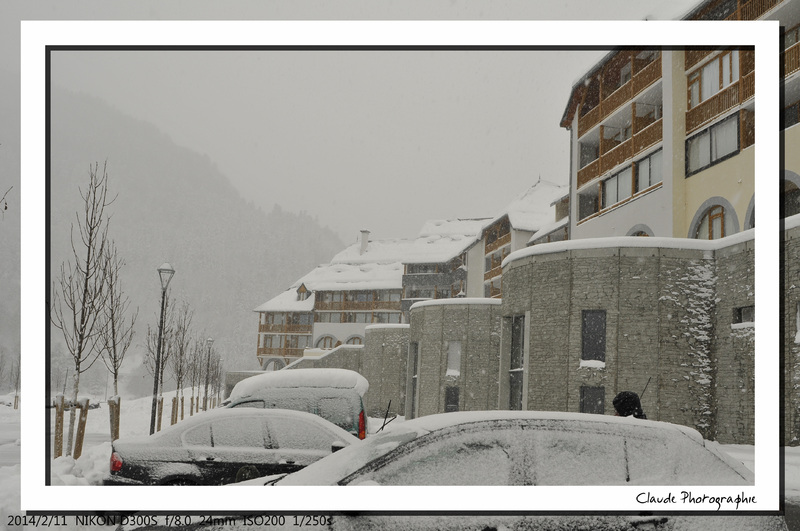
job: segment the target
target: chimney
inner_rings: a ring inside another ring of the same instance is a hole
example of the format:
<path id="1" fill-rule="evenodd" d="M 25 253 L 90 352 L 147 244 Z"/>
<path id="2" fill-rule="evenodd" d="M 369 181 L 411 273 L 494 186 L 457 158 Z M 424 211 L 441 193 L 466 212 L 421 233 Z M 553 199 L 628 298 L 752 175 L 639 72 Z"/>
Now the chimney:
<path id="1" fill-rule="evenodd" d="M 362 255 L 366 252 L 368 244 L 370 232 L 369 230 L 361 230 L 361 240 L 360 255 Z"/>

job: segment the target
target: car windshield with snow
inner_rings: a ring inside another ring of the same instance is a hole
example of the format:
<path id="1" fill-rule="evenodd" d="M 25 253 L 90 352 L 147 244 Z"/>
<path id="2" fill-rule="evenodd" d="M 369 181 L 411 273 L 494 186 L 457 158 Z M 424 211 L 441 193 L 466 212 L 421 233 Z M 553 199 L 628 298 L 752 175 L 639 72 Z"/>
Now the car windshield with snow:
<path id="1" fill-rule="evenodd" d="M 167 484 L 220 485 L 269 474 L 294 472 L 358 440 L 347 432 L 318 416 L 303 412 L 287 410 L 244 409 L 240 410 L 219 409 L 198 414 L 151 436 L 117 440 L 113 442 L 109 473 L 104 479 L 105 485 L 162 485 Z"/>
<path id="2" fill-rule="evenodd" d="M 345 449 L 298 472 L 281 478 L 262 478 L 261 484 L 290 485 L 670 485 L 753 485 L 753 474 L 744 466 L 719 451 L 716 443 L 704 440 L 696 430 L 668 423 L 589 414 L 509 411 L 459 412 L 427 416 L 394 425 L 382 433 L 373 436 L 362 444 Z"/>
<path id="3" fill-rule="evenodd" d="M 315 369 L 287 369 L 258 375 L 247 378 L 236 384 L 230 394 L 228 408 L 273 408 L 288 409 L 308 412 L 320 416 L 361 439 L 365 439 L 367 432 L 367 417 L 363 397 L 369 386 L 367 380 L 356 372 L 344 369 Z"/>

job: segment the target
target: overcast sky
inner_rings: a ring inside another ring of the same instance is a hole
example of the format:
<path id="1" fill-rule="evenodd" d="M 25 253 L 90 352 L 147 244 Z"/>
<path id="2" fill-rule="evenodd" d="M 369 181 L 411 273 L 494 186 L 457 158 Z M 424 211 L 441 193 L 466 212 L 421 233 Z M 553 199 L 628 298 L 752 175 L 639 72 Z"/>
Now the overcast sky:
<path id="1" fill-rule="evenodd" d="M 57 52 L 52 59 L 52 83 L 100 98 L 125 113 L 155 125 L 179 144 L 207 156 L 244 196 L 269 211 L 276 204 L 292 212 L 306 211 L 337 232 L 347 244 L 355 240 L 361 228 L 370 229 L 376 238 L 415 236 L 426 219 L 494 216 L 540 177 L 566 184 L 569 170 L 568 132 L 558 126 L 573 82 L 605 52 L 567 50 L 543 52 L 452 52 L 414 51 L 386 52 L 165 52 Z M 14 18 L 78 19 L 263 18 L 469 18 L 616 19 L 673 18 L 685 12 L 692 3 L 684 0 L 669 2 L 457 2 L 402 3 L 390 2 L 342 2 L 333 10 L 330 2 L 313 2 L 293 9 L 288 3 L 270 3 L 271 9 L 249 2 L 236 2 L 228 12 L 211 3 L 181 3 L 115 3 L 113 8 L 102 2 L 43 2 L 36 7 L 13 1 L 5 7 Z"/>

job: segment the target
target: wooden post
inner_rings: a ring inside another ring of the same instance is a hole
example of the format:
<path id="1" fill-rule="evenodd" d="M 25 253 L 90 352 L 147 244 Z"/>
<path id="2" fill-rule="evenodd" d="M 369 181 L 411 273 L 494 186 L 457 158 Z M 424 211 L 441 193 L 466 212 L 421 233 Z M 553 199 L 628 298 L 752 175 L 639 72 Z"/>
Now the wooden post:
<path id="1" fill-rule="evenodd" d="M 158 398 L 158 402 L 157 407 L 158 405 L 157 416 L 157 426 L 156 431 L 160 431 L 161 429 L 162 420 L 163 406 L 163 396 L 159 396 Z"/>
<path id="2" fill-rule="evenodd" d="M 185 397 L 183 396 L 181 396 L 180 401 L 180 420 L 184 420 L 184 403 Z"/>
<path id="3" fill-rule="evenodd" d="M 178 398 L 176 395 L 172 400 L 171 413 L 171 417 L 170 421 L 171 425 L 173 425 L 177 422 L 178 410 L 177 412 L 178 404 Z"/>
<path id="4" fill-rule="evenodd" d="M 193 416 L 194 412 L 194 405 L 195 403 L 194 396 L 191 396 L 190 399 L 190 416 Z"/>
<path id="5" fill-rule="evenodd" d="M 19 409 L 19 405 L 20 399 L 19 395 L 15 395 L 14 400 L 14 410 Z"/>
<path id="6" fill-rule="evenodd" d="M 63 456 L 63 441 L 64 419 L 64 412 L 65 404 L 63 395 L 58 395 L 54 403 L 55 412 L 56 410 L 54 441 L 54 459 Z"/>
<path id="7" fill-rule="evenodd" d="M 89 406 L 89 398 L 85 398 L 80 400 L 77 406 L 80 410 L 80 415 L 78 425 L 73 457 L 76 461 L 81 455 L 86 423 Z"/>

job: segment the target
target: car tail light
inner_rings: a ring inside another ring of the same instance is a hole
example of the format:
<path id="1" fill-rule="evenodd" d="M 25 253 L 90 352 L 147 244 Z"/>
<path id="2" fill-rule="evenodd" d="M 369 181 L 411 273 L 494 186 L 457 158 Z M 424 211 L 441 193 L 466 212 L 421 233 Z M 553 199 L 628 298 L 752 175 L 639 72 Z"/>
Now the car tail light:
<path id="1" fill-rule="evenodd" d="M 117 472 L 121 470 L 123 463 L 122 459 L 117 452 L 112 452 L 110 460 L 110 472 Z"/>
<path id="2" fill-rule="evenodd" d="M 359 414 L 358 427 L 358 438 L 363 440 L 366 436 L 366 419 L 364 410 L 362 409 Z"/>

